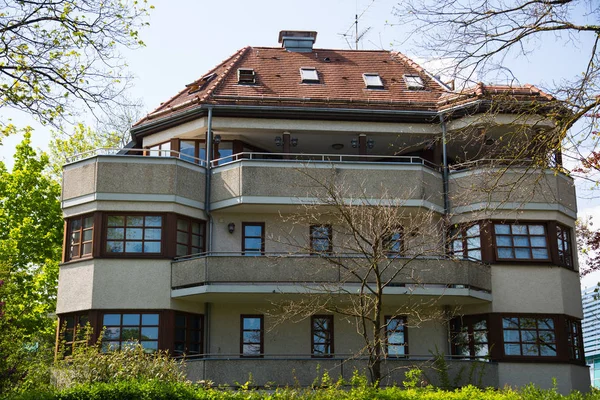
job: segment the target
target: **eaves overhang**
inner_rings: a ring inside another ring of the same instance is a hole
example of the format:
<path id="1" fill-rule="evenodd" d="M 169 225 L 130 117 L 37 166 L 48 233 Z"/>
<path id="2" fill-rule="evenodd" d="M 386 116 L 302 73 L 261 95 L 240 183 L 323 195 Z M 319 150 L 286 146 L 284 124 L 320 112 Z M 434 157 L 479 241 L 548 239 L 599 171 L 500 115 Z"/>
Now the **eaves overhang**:
<path id="1" fill-rule="evenodd" d="M 211 107 L 213 111 L 213 116 L 233 117 L 295 119 L 300 120 L 321 120 L 375 122 L 406 122 L 439 123 L 439 115 L 438 111 L 418 110 L 409 110 L 350 108 L 331 108 L 317 107 L 248 105 L 228 104 L 202 104 L 192 109 L 134 127 L 130 130 L 134 137 L 138 138 L 206 116 Z"/>

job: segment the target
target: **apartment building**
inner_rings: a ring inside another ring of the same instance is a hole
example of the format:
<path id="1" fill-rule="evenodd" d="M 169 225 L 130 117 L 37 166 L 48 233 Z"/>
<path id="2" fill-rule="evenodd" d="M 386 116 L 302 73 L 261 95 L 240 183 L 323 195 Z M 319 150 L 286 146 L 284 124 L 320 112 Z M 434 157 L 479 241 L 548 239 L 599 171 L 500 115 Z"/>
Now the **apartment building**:
<path id="1" fill-rule="evenodd" d="M 583 340 L 586 364 L 590 367 L 590 378 L 592 386 L 596 387 L 600 387 L 600 331 L 599 327 L 600 323 L 600 302 L 598 298 L 598 292 L 597 287 L 591 287 L 583 290 L 582 295 L 583 311 L 584 317 L 582 323 Z"/>
<path id="2" fill-rule="evenodd" d="M 339 311 L 381 281 L 382 384 L 401 383 L 407 368 L 422 367 L 431 381 L 438 379 L 430 368 L 433 354 L 444 357 L 457 383 L 470 379 L 487 386 L 521 385 L 532 382 L 548 388 L 555 377 L 562 392 L 590 387 L 581 338 L 582 311 L 574 233 L 576 202 L 572 178 L 560 172 L 560 154 L 551 154 L 552 115 L 560 111 L 550 96 L 530 85 L 518 87 L 480 85 L 459 93 L 398 52 L 315 49 L 316 32 L 282 31 L 279 36 L 280 47 L 248 47 L 241 49 L 148 114 L 132 128 L 132 143 L 116 154 L 100 151 L 76 157 L 64 167 L 62 202 L 65 220 L 65 247 L 60 272 L 57 310 L 67 348 L 77 341 L 79 327 L 89 321 L 97 332 L 104 328 L 103 345 L 107 352 L 137 339 L 149 352 L 161 348 L 177 356 L 186 355 L 189 379 L 205 379 L 220 383 L 246 382 L 251 374 L 255 385 L 311 384 L 319 371 L 349 379 L 355 368 L 364 372 L 367 363 L 360 321 Z M 368 268 L 371 261 L 386 267 L 378 280 Z"/>

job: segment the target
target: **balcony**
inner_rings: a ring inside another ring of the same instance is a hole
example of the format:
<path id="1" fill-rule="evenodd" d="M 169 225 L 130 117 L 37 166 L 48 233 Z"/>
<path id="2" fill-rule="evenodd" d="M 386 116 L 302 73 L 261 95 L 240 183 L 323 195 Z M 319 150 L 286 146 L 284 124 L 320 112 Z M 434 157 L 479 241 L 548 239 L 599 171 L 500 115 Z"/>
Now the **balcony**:
<path id="1" fill-rule="evenodd" d="M 342 292 L 349 293 L 358 291 L 360 280 L 345 269 L 317 256 L 303 255 L 283 255 L 273 254 L 262 256 L 248 256 L 225 254 L 203 256 L 173 261 L 171 268 L 172 297 L 184 297 L 192 295 L 211 295 L 229 293 L 289 293 L 293 294 Z M 473 297 L 486 301 L 491 300 L 491 272 L 489 266 L 474 261 L 443 258 L 400 258 L 390 261 L 390 266 L 383 275 L 383 279 L 392 279 L 383 294 L 407 294 L 457 296 Z M 355 256 L 338 257 L 340 262 L 358 267 L 353 267 L 360 277 L 365 274 L 360 272 L 361 259 Z"/>
<path id="2" fill-rule="evenodd" d="M 273 153 L 239 153 L 213 162 L 211 203 L 214 210 L 242 204 L 298 204 L 308 202 L 317 202 L 326 197 L 325 190 L 328 185 L 335 186 L 337 191 L 343 192 L 345 198 L 380 202 L 391 202 L 397 205 L 426 207 L 441 213 L 443 209 L 442 176 L 434 165 L 419 157 L 403 156 L 386 156 Z"/>
<path id="3" fill-rule="evenodd" d="M 91 202 L 126 201 L 151 202 L 163 203 L 170 202 L 202 209 L 204 205 L 205 193 L 205 168 L 192 162 L 173 157 L 164 157 L 129 155 L 103 154 L 91 153 L 64 166 L 63 173 L 63 190 L 62 195 L 63 209 Z"/>
<path id="4" fill-rule="evenodd" d="M 458 214 L 469 211 L 524 210 L 559 211 L 576 219 L 576 198 L 573 180 L 562 173 L 557 173 L 551 169 L 544 169 L 526 165 L 526 162 L 521 162 L 517 165 L 509 166 L 502 165 L 502 160 L 481 160 L 459 166 L 456 170 L 451 171 L 449 179 L 449 196 L 452 212 Z"/>
<path id="5" fill-rule="evenodd" d="M 259 387 L 269 386 L 294 386 L 309 387 L 322 376 L 325 371 L 334 379 L 341 377 L 348 383 L 356 370 L 366 374 L 366 360 L 358 359 L 349 355 L 337 355 L 333 358 L 311 358 L 305 355 L 266 356 L 260 359 L 243 359 L 236 355 L 208 355 L 204 358 L 186 360 L 187 378 L 193 381 L 202 380 L 210 380 L 217 384 L 233 385 L 237 382 L 241 384 L 249 380 L 249 375 L 252 374 L 252 385 Z M 459 359 L 448 357 L 447 364 L 450 381 L 459 384 L 476 384 L 485 387 L 497 387 L 499 380 L 498 363 Z M 396 359 L 388 358 L 382 362 L 383 385 L 387 386 L 395 384 L 400 385 L 405 379 L 405 372 L 411 369 L 418 368 L 422 369 L 430 383 L 440 386 L 440 373 L 435 371 L 434 362 L 429 354 Z M 470 378 L 465 371 L 471 371 L 472 376 Z"/>

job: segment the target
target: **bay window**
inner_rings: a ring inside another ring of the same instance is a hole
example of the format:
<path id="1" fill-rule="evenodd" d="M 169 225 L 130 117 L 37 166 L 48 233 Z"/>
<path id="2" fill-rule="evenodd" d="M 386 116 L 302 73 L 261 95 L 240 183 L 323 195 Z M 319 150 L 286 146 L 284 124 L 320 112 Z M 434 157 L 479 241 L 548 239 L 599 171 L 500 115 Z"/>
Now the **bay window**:
<path id="1" fill-rule="evenodd" d="M 106 232 L 105 237 L 106 243 L 105 252 L 115 254 L 121 253 L 136 254 L 160 254 L 162 251 L 162 245 L 163 217 L 159 215 L 114 215 L 108 214 L 106 220 Z"/>
<path id="2" fill-rule="evenodd" d="M 500 260 L 549 260 L 548 244 L 545 224 L 541 223 L 514 223 L 510 224 L 504 223 L 495 223 L 494 228 L 496 251 L 496 257 Z"/>
<path id="3" fill-rule="evenodd" d="M 102 317 L 103 334 L 102 341 L 102 348 L 103 352 L 122 349 L 128 346 L 132 346 L 139 342 L 146 352 L 154 352 L 158 350 L 159 328 L 159 313 L 105 313 Z"/>
<path id="4" fill-rule="evenodd" d="M 67 228 L 67 248 L 66 261 L 89 257 L 92 257 L 93 245 L 94 223 L 94 217 L 91 215 L 86 215 L 69 218 Z"/>

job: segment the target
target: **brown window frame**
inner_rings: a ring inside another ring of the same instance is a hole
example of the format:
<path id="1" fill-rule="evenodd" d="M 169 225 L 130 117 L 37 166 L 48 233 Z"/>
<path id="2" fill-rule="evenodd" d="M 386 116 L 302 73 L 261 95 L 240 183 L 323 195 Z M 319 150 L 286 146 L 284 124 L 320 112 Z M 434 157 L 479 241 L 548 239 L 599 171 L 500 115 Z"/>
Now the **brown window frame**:
<path id="1" fill-rule="evenodd" d="M 503 221 L 492 221 L 492 240 L 494 248 L 494 256 L 496 261 L 505 262 L 551 262 L 552 243 L 549 239 L 549 234 L 548 223 L 544 221 L 513 221 L 509 222 Z M 544 227 L 544 236 L 546 242 L 545 249 L 547 254 L 546 258 L 533 258 L 533 250 L 543 248 L 540 246 L 532 246 L 531 241 L 531 237 L 543 237 L 540 235 L 530 233 L 530 227 L 535 225 Z M 527 234 L 523 235 L 513 234 L 511 228 L 516 225 L 527 226 Z M 512 245 L 510 246 L 499 246 L 497 240 L 497 236 L 505 236 L 510 238 Z M 527 237 L 529 242 L 529 246 L 515 246 L 515 237 Z M 516 249 L 529 249 L 530 257 L 526 258 L 516 258 Z M 512 249 L 514 258 L 500 257 L 499 252 L 500 248 L 505 249 Z M 496 233 L 496 225 L 506 225 L 510 227 L 510 233 Z"/>
<path id="2" fill-rule="evenodd" d="M 332 225 L 328 224 L 320 224 L 316 225 L 310 225 L 310 251 L 311 255 L 328 254 L 332 254 L 333 250 L 333 234 Z M 325 251 L 316 250 L 313 242 L 317 239 L 325 239 L 321 237 L 315 237 L 314 234 L 317 228 L 328 228 L 328 233 L 326 238 L 328 241 L 328 249 Z"/>
<path id="3" fill-rule="evenodd" d="M 167 244 L 166 238 L 167 234 L 167 215 L 163 213 L 151 213 L 137 212 L 133 213 L 113 212 L 104 212 L 103 217 L 102 242 L 102 255 L 106 257 L 129 258 L 127 257 L 138 258 L 161 258 L 165 255 Z M 141 227 L 137 226 L 131 227 L 131 229 L 142 229 L 142 239 L 136 240 L 126 239 L 127 221 L 127 217 L 143 217 L 143 224 Z M 142 251 L 145 242 L 160 243 L 160 252 L 127 252 L 126 249 L 127 242 L 142 242 Z M 146 229 L 158 229 L 159 227 L 155 226 L 146 226 L 146 217 L 161 217 L 161 223 L 160 228 L 161 232 L 161 240 L 144 239 Z M 112 240 L 108 239 L 108 233 L 109 229 L 118 229 L 123 227 L 123 239 L 116 239 Z M 123 242 L 123 251 L 119 252 L 111 251 L 107 250 L 108 242 Z M 110 227 L 108 222 L 110 217 L 124 217 L 123 221 L 124 225 L 111 225 Z"/>
<path id="4" fill-rule="evenodd" d="M 393 232 L 388 235 L 384 241 L 384 251 L 388 257 L 396 257 L 404 255 L 405 251 L 405 237 L 404 230 L 402 226 L 398 226 Z M 398 235 L 398 238 L 394 238 L 394 235 Z M 397 250 L 394 250 L 394 248 L 397 244 Z"/>
<path id="5" fill-rule="evenodd" d="M 88 313 L 71 313 L 69 314 L 61 315 L 59 318 L 60 335 L 61 347 L 58 349 L 63 351 L 59 356 L 67 357 L 71 355 L 75 347 L 80 344 L 87 344 L 89 337 L 87 337 L 86 326 L 91 323 L 90 318 Z M 72 319 L 72 323 L 68 322 Z M 90 335 L 92 332 L 90 329 Z"/>
<path id="6" fill-rule="evenodd" d="M 260 314 L 241 314 L 240 317 L 240 357 L 247 358 L 264 358 L 264 315 Z M 244 324 L 245 319 L 260 319 L 260 329 L 245 329 Z M 246 342 L 244 338 L 244 332 L 259 332 L 259 342 Z M 259 344 L 259 354 L 248 354 L 244 352 L 244 345 L 255 345 Z"/>
<path id="7" fill-rule="evenodd" d="M 334 356 L 334 320 L 333 315 L 312 315 L 311 318 L 311 357 L 316 358 L 329 358 Z M 328 320 L 327 329 L 315 329 L 315 321 L 318 319 L 323 319 Z M 318 332 L 326 332 L 327 336 L 323 343 L 319 342 L 315 342 L 315 334 Z M 321 353 L 315 351 L 315 346 L 320 346 L 325 345 L 325 349 L 329 348 L 329 351 Z"/>
<path id="8" fill-rule="evenodd" d="M 548 315 L 538 315 L 502 314 L 500 319 L 502 332 L 502 353 L 505 359 L 518 358 L 555 359 L 559 357 L 558 319 L 554 316 Z M 519 319 L 518 328 L 514 328 L 505 326 L 505 321 L 509 319 Z M 506 336 L 506 332 L 518 332 L 519 339 L 507 341 Z M 507 354 L 507 346 L 519 346 L 519 354 Z M 541 334 L 551 332 L 554 337 L 554 342 L 543 340 Z M 535 320 L 535 327 L 529 326 L 522 326 L 521 320 Z M 539 325 L 544 320 L 551 320 L 553 325 L 551 329 Z M 554 354 L 548 355 L 541 354 L 544 345 L 554 351 Z M 537 348 L 537 354 L 527 354 L 526 346 Z M 535 332 L 535 341 L 528 340 L 526 336 L 526 332 Z M 554 349 L 549 345 L 554 344 Z"/>
<path id="9" fill-rule="evenodd" d="M 174 314 L 174 326 L 173 349 L 173 354 L 176 356 L 180 356 L 184 355 L 189 356 L 203 356 L 204 350 L 204 314 L 185 313 L 176 311 Z M 194 329 L 193 319 L 198 317 L 198 327 Z M 183 331 L 183 340 L 178 340 L 178 331 Z M 185 322 L 183 326 L 178 324 L 178 318 L 183 318 Z M 200 350 L 192 352 L 189 350 L 194 345 Z M 200 341 L 192 340 L 196 334 Z M 183 349 L 183 350 L 177 348 L 180 343 Z"/>
<path id="10" fill-rule="evenodd" d="M 385 349 L 387 357 L 394 358 L 407 358 L 409 355 L 409 346 L 407 324 L 407 316 L 384 316 L 385 324 L 385 342 L 386 346 Z M 403 343 L 390 342 L 389 338 L 391 334 L 398 332 L 402 332 L 403 336 Z M 399 346 L 403 348 L 403 354 L 390 354 L 389 350 L 390 346 Z M 403 328 L 401 330 L 395 329 L 390 329 L 390 323 L 393 321 L 397 321 L 397 326 L 401 326 Z"/>
<path id="11" fill-rule="evenodd" d="M 204 253 L 206 249 L 206 221 L 177 215 L 176 219 L 175 234 L 175 251 L 176 257 L 180 257 L 195 254 Z M 184 221 L 188 224 L 187 230 L 180 229 L 179 224 L 179 220 Z M 200 246 L 193 246 L 193 239 L 195 236 L 200 237 Z M 180 241 L 180 233 L 188 235 L 186 243 Z M 179 246 L 183 246 L 187 247 L 185 254 L 179 254 Z M 199 224 L 199 233 L 193 233 L 193 224 Z M 197 248 L 201 251 L 194 252 L 193 248 Z"/>
<path id="12" fill-rule="evenodd" d="M 265 255 L 265 222 L 242 222 L 242 255 L 254 256 Z M 260 238 L 261 242 L 260 247 L 260 254 L 255 250 L 258 250 L 254 248 L 248 249 L 246 246 L 246 239 L 256 239 Z M 246 236 L 246 226 L 260 226 L 261 232 L 261 236 Z"/>
<path id="13" fill-rule="evenodd" d="M 94 214 L 87 214 L 79 216 L 67 218 L 67 232 L 66 239 L 67 241 L 66 246 L 65 261 L 69 261 L 89 258 L 93 257 L 94 245 Z M 84 240 L 84 235 L 87 231 L 91 232 L 91 240 Z M 92 222 L 91 227 L 86 228 L 84 224 L 87 219 L 91 219 Z M 90 245 L 89 253 L 83 253 L 83 250 L 86 244 Z M 79 229 L 73 229 L 73 224 L 75 221 L 79 221 Z M 74 243 L 74 236 L 77 232 L 79 236 L 79 241 Z M 77 255 L 74 255 L 73 247 L 78 247 Z"/>
<path id="14" fill-rule="evenodd" d="M 454 226 L 450 231 L 448 247 L 449 254 L 461 259 L 470 259 L 480 261 L 483 259 L 483 251 L 484 251 L 482 243 L 484 239 L 482 236 L 483 230 L 482 225 L 479 221 L 475 223 L 471 223 Z M 479 238 L 479 247 L 469 247 L 469 239 L 473 239 L 475 238 Z M 470 235 L 469 230 L 478 225 L 479 230 L 477 235 Z M 458 252 L 455 248 L 455 243 L 460 241 L 461 247 Z M 472 256 L 468 253 L 479 251 L 479 256 Z M 462 255 L 457 255 L 458 253 L 462 253 Z"/>
<path id="15" fill-rule="evenodd" d="M 159 143 L 150 146 L 144 146 L 144 156 L 163 157 L 171 157 L 176 155 L 173 148 L 172 141 L 171 140 Z M 168 147 L 168 148 L 163 149 L 163 146 Z M 158 154 L 153 154 L 153 152 L 158 152 Z M 167 145 L 169 146 L 164 146 Z"/>
<path id="16" fill-rule="evenodd" d="M 574 269 L 573 256 L 573 250 L 572 243 L 571 228 L 558 223 L 556 225 L 556 244 L 558 260 L 559 265 L 565 266 L 570 269 Z"/>
<path id="17" fill-rule="evenodd" d="M 451 322 L 451 334 L 452 354 L 461 358 L 476 360 L 487 360 L 491 357 L 490 330 L 488 315 L 471 315 L 454 318 Z M 484 356 L 478 353 L 477 346 L 485 345 L 488 353 Z M 467 355 L 460 351 L 460 347 L 468 348 L 469 354 Z M 486 323 L 484 329 L 475 326 L 482 322 Z M 480 340 L 483 331 L 485 336 L 485 341 Z M 459 341 L 464 334 L 466 340 Z"/>
<path id="18" fill-rule="evenodd" d="M 105 347 L 105 343 L 111 343 L 118 342 L 119 344 L 118 349 L 121 349 L 124 343 L 136 341 L 144 347 L 144 342 L 156 342 L 156 348 L 151 350 L 157 351 L 160 349 L 161 339 L 161 323 L 162 317 L 160 312 L 156 311 L 143 310 L 129 311 L 107 310 L 99 314 L 100 327 L 101 325 L 103 333 L 102 344 L 102 352 L 113 350 L 109 347 Z M 123 332 L 128 328 L 139 328 L 139 334 L 137 339 L 123 338 Z M 142 340 L 142 332 L 143 328 L 149 328 L 156 329 L 156 339 L 150 339 Z M 137 325 L 131 324 L 124 324 L 124 315 L 139 315 L 139 322 Z M 105 318 L 108 315 L 119 315 L 119 324 L 105 324 Z M 144 315 L 152 315 L 157 317 L 157 324 L 144 324 Z M 119 338 L 116 340 L 108 340 L 111 338 L 109 328 L 119 328 Z"/>
<path id="19" fill-rule="evenodd" d="M 206 145 L 204 139 L 189 139 L 181 138 L 178 143 L 179 147 L 177 151 L 178 151 L 179 158 L 183 159 L 185 161 L 191 162 L 196 164 L 200 164 L 200 160 L 205 161 L 206 157 Z M 181 142 L 193 142 L 194 146 L 194 156 L 193 154 L 194 160 L 189 160 L 185 158 L 190 156 L 181 152 L 181 148 Z M 205 151 L 204 157 L 202 157 L 201 150 Z"/>
<path id="20" fill-rule="evenodd" d="M 585 362 L 581 321 L 570 318 L 565 318 L 565 322 L 567 341 L 568 353 L 570 361 L 581 362 Z"/>

